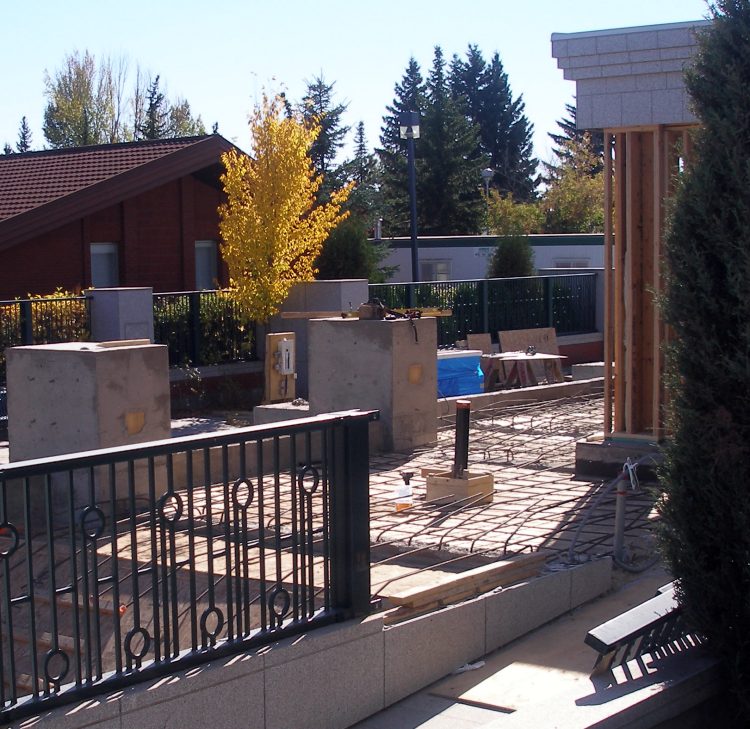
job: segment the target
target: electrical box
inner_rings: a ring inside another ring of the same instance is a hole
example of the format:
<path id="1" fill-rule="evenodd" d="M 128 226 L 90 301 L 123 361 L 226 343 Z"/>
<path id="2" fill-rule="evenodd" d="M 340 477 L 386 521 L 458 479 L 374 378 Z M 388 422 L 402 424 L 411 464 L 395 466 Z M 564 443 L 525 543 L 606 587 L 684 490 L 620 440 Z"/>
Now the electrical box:
<path id="1" fill-rule="evenodd" d="M 291 401 L 296 397 L 295 350 L 295 335 L 291 332 L 266 334 L 265 373 L 265 391 L 264 404 L 270 404 Z"/>
<path id="2" fill-rule="evenodd" d="M 279 373 L 283 375 L 291 375 L 295 373 L 295 340 L 283 339 L 278 342 L 279 363 Z"/>

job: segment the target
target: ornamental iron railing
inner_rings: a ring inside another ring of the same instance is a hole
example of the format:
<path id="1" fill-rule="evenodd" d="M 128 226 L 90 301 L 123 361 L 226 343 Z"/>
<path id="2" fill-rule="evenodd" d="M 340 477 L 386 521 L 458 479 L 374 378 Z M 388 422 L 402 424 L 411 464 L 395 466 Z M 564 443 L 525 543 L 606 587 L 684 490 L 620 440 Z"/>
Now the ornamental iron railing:
<path id="1" fill-rule="evenodd" d="M 190 365 L 194 367 L 240 361 L 252 361 L 257 359 L 255 324 L 244 319 L 240 313 L 236 303 L 226 290 L 165 293 L 154 294 L 154 343 L 168 345 L 170 366 Z"/>
<path id="2" fill-rule="evenodd" d="M 270 643 L 284 637 L 369 611 L 368 424 L 378 413 L 357 411 L 322 416 L 275 425 L 234 430 L 0 466 L 0 721 L 4 722 L 61 704 Z"/>
<path id="3" fill-rule="evenodd" d="M 559 335 L 586 333 L 596 331 L 596 273 L 587 273 L 516 278 L 389 284 L 370 284 L 369 297 L 380 299 L 388 308 L 423 308 L 436 307 L 452 310 L 452 315 L 438 318 L 438 346 L 451 346 L 471 333 L 490 332 L 495 339 L 498 331 L 546 327 L 554 327 Z"/>

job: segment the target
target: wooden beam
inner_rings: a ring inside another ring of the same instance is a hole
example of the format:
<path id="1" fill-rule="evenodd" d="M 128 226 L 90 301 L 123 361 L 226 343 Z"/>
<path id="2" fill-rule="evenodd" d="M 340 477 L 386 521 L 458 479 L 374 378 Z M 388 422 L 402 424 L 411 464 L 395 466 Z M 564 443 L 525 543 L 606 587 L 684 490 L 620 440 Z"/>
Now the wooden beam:
<path id="1" fill-rule="evenodd" d="M 612 433 L 612 411 L 613 401 L 612 364 L 614 355 L 613 306 L 613 300 L 614 296 L 612 262 L 614 239 L 614 228 L 613 207 L 615 203 L 613 186 L 615 173 L 613 156 L 614 150 L 615 138 L 612 134 L 605 132 L 604 141 L 605 209 L 604 271 L 604 319 L 603 323 L 604 383 L 604 434 L 605 438 Z"/>
<path id="2" fill-rule="evenodd" d="M 663 292 L 661 264 L 663 248 L 664 216 L 665 202 L 668 196 L 670 171 L 669 160 L 668 130 L 664 127 L 659 127 L 654 137 L 654 251 L 653 255 L 655 268 L 654 277 L 654 294 L 657 304 L 653 319 L 653 353 L 654 363 L 652 393 L 652 431 L 657 442 L 663 438 L 663 416 L 664 394 L 663 382 L 664 370 L 664 326 L 658 302 Z"/>
<path id="3" fill-rule="evenodd" d="M 615 219 L 614 232 L 613 285 L 612 289 L 613 293 L 614 368 L 614 416 L 613 431 L 625 431 L 625 334 L 624 330 L 625 316 L 623 293 L 624 285 L 624 272 L 627 229 L 626 202 L 627 198 L 626 189 L 628 136 L 624 133 L 618 133 L 615 137 L 614 215 Z"/>

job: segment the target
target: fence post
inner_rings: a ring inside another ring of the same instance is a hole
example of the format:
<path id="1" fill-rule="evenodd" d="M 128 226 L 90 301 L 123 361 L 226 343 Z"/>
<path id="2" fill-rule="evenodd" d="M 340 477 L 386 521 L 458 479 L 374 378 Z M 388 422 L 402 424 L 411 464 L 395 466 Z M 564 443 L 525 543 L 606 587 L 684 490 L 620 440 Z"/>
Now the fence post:
<path id="1" fill-rule="evenodd" d="M 553 290 L 552 284 L 553 282 L 553 277 L 549 276 L 544 278 L 544 296 L 547 322 L 546 327 L 553 328 L 555 327 L 554 320 L 554 313 Z"/>
<path id="2" fill-rule="evenodd" d="M 407 308 L 411 309 L 415 309 L 417 305 L 416 300 L 415 283 L 407 283 Z"/>
<path id="3" fill-rule="evenodd" d="M 368 614 L 370 607 L 369 471 L 369 414 L 346 416 L 331 430 L 329 446 L 332 450 L 330 454 L 331 472 L 331 584 L 333 607 L 348 617 Z"/>
<path id="4" fill-rule="evenodd" d="M 33 330 L 33 321 L 32 302 L 29 300 L 22 300 L 19 302 L 20 306 L 20 332 L 23 345 L 34 345 Z"/>
<path id="5" fill-rule="evenodd" d="M 201 365 L 200 356 L 201 323 L 200 313 L 201 301 L 201 296 L 200 292 L 195 291 L 188 294 L 189 300 L 190 341 L 190 354 L 192 367 L 196 367 Z"/>
<path id="6" fill-rule="evenodd" d="M 482 325 L 481 332 L 490 333 L 489 322 L 489 293 L 488 291 L 489 283 L 487 279 L 480 280 L 481 304 L 481 318 Z"/>

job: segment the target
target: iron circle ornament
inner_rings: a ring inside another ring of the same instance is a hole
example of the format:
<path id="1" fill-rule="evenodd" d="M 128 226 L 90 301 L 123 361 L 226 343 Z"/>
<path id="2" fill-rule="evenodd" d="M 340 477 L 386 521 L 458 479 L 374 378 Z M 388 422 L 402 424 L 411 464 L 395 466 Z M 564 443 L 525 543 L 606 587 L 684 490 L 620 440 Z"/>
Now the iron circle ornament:
<path id="1" fill-rule="evenodd" d="M 297 476 L 298 488 L 308 496 L 312 496 L 318 489 L 320 481 L 320 475 L 318 469 L 310 465 L 308 465 L 303 468 L 299 469 Z M 309 478 L 312 477 L 312 483 L 309 485 Z"/>
<path id="2" fill-rule="evenodd" d="M 6 547 L 0 551 L 0 558 L 7 559 L 15 553 L 19 545 L 19 541 L 20 541 L 18 529 L 12 524 L 8 522 L 0 523 L 0 546 Z"/>
<path id="3" fill-rule="evenodd" d="M 239 478 L 234 484 L 232 491 L 232 499 L 235 506 L 243 511 L 249 508 L 253 501 L 255 493 L 253 482 L 249 479 Z M 241 499 L 245 491 L 245 499 Z"/>
<path id="4" fill-rule="evenodd" d="M 270 593 L 268 599 L 268 605 L 269 609 L 277 620 L 281 620 L 289 613 L 291 605 L 291 599 L 288 590 L 280 586 L 276 586 Z"/>
<path id="5" fill-rule="evenodd" d="M 160 519 L 169 524 L 174 524 L 182 517 L 184 506 L 182 498 L 177 493 L 166 493 L 158 500 L 158 506 Z"/>
<path id="6" fill-rule="evenodd" d="M 149 633 L 145 628 L 139 626 L 131 629 L 126 635 L 124 645 L 126 655 L 129 660 L 140 661 L 144 658 L 149 651 L 151 643 L 151 637 Z M 133 641 L 139 637 L 143 640 L 143 644 L 137 654 L 133 650 Z"/>
<path id="7" fill-rule="evenodd" d="M 202 614 L 200 620 L 200 627 L 202 634 L 212 640 L 216 640 L 224 625 L 224 617 L 222 611 L 218 608 L 214 606 L 205 610 Z M 214 615 L 216 619 L 216 624 L 212 631 L 208 631 L 208 621 Z"/>
<path id="8" fill-rule="evenodd" d="M 81 513 L 80 522 L 82 531 L 84 535 L 89 541 L 93 541 L 99 538 L 104 531 L 106 520 L 104 513 L 98 506 L 86 506 Z M 93 520 L 89 518 L 93 516 Z"/>
<path id="9" fill-rule="evenodd" d="M 68 673 L 70 666 L 70 661 L 69 657 L 64 651 L 59 648 L 49 650 L 45 655 L 44 664 L 44 670 L 45 678 L 48 683 L 56 686 L 60 684 Z M 54 675 L 51 671 L 51 664 L 57 658 L 61 659 L 62 663 L 60 668 Z"/>

